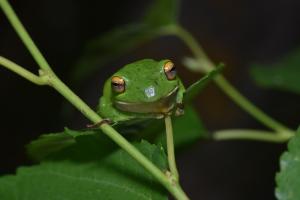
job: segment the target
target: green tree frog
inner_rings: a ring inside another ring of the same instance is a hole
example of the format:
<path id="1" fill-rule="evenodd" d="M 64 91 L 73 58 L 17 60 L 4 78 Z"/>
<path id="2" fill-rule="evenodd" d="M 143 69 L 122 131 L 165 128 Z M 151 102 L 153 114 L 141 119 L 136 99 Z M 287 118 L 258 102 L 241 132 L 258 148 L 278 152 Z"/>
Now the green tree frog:
<path id="1" fill-rule="evenodd" d="M 105 83 L 103 91 L 103 95 L 100 99 L 97 112 L 104 118 L 110 120 L 114 124 L 130 120 L 150 118 L 162 118 L 166 115 L 174 114 L 179 115 L 183 115 L 183 96 L 185 89 L 180 79 L 177 75 L 175 65 L 169 60 L 156 61 L 152 59 L 144 59 L 126 65 L 110 77 Z"/>

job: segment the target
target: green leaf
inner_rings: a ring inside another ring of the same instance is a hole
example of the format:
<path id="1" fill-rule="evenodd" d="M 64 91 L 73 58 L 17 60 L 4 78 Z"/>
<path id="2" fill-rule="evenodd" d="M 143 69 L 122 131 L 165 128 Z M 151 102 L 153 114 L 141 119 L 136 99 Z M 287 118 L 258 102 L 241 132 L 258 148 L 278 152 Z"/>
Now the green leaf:
<path id="1" fill-rule="evenodd" d="M 182 147 L 186 146 L 197 141 L 202 138 L 207 138 L 207 130 L 205 129 L 203 124 L 201 120 L 198 115 L 197 111 L 191 106 L 185 106 L 185 114 L 182 116 L 173 118 L 174 120 L 173 126 L 174 138 L 175 147 L 179 148 Z"/>
<path id="2" fill-rule="evenodd" d="M 92 200 L 105 199 L 116 200 L 120 199 L 125 200 L 132 200 L 151 199 L 156 200 L 167 199 L 167 194 L 151 175 L 123 150 L 120 149 L 105 156 L 100 156 L 102 152 L 88 152 L 93 154 L 96 159 L 88 161 L 82 158 L 81 161 L 71 159 L 67 160 L 50 160 L 42 162 L 41 164 L 29 167 L 22 167 L 18 169 L 15 176 L 4 177 L 0 178 L 0 183 L 5 183 L 0 185 L 0 194 L 1 200 L 11 200 L 15 199 L 22 200 L 55 200 L 59 199 L 74 200 L 81 200 L 85 199 Z M 162 149 L 154 145 L 149 144 L 148 142 L 143 141 L 135 145 L 139 150 L 162 170 L 167 170 L 166 157 Z M 78 150 L 85 151 L 82 146 Z M 92 137 L 90 135 L 78 137 Z M 84 146 L 89 149 L 88 144 Z M 11 187 L 6 186 L 11 185 Z"/>
<path id="3" fill-rule="evenodd" d="M 300 94 L 300 66 L 299 68 L 300 62 L 300 51 L 299 49 L 289 54 L 283 58 L 278 62 L 274 64 L 269 66 L 261 65 L 254 65 L 251 69 L 251 75 L 254 79 L 257 84 L 262 87 L 272 89 L 277 89 L 285 91 L 293 92 L 299 94 Z"/>
<path id="4" fill-rule="evenodd" d="M 185 106 L 185 114 L 182 116 L 176 117 L 172 117 L 173 123 L 174 144 L 175 148 L 180 149 L 181 149 L 201 139 L 202 138 L 207 138 L 207 130 L 205 129 L 203 124 L 196 111 L 192 106 Z M 155 138 L 156 143 L 166 144 L 164 120 L 161 120 L 161 122 L 159 125 L 160 129 L 159 130 L 159 135 L 157 135 L 156 140 Z"/>
<path id="5" fill-rule="evenodd" d="M 26 146 L 27 152 L 29 156 L 35 160 L 40 160 L 46 157 L 51 154 L 70 146 L 75 144 L 76 142 L 76 137 L 90 135 L 95 135 L 98 133 L 102 133 L 100 132 L 102 131 L 98 130 L 74 131 L 67 128 L 62 132 L 58 133 L 52 133 L 40 135 L 38 139 L 34 140 Z"/>
<path id="6" fill-rule="evenodd" d="M 79 82 L 90 75 L 93 72 L 106 64 L 138 46 L 154 37 L 154 33 L 150 28 L 145 25 L 141 24 L 130 24 L 132 25 L 127 25 L 108 32 L 105 34 L 87 43 L 82 55 L 77 62 L 72 72 L 71 77 L 73 82 Z"/>
<path id="7" fill-rule="evenodd" d="M 184 94 L 184 102 L 188 102 L 195 98 L 205 87 L 213 78 L 221 72 L 224 67 L 224 65 L 223 64 L 219 64 L 216 69 L 213 70 L 207 74 L 199 80 L 194 83 L 190 86 L 189 86 Z"/>
<path id="8" fill-rule="evenodd" d="M 152 39 L 158 36 L 161 28 L 176 23 L 178 12 L 178 0 L 155 0 L 149 7 L 145 13 L 144 20 L 139 22 L 119 27 L 102 35 L 87 43 L 82 56 L 78 59 L 71 75 L 71 78 L 74 83 L 78 83 L 95 71 L 106 64 L 131 50 Z"/>
<path id="9" fill-rule="evenodd" d="M 185 111 L 184 115 L 177 117 L 176 116 L 172 117 L 172 121 L 174 138 L 174 145 L 176 149 L 183 149 L 189 145 L 194 143 L 202 138 L 208 138 L 207 131 L 202 122 L 196 110 L 190 105 L 185 105 Z M 142 127 L 136 127 L 136 129 L 131 128 L 130 133 L 131 135 L 135 134 L 131 139 L 135 140 L 140 139 L 145 139 L 149 141 L 157 144 L 161 144 L 165 145 L 165 126 L 164 119 L 157 119 L 144 123 Z M 121 127 L 120 132 L 123 133 L 128 127 Z"/>
<path id="10" fill-rule="evenodd" d="M 0 199 L 3 200 L 10 200 L 17 199 L 18 193 L 17 195 L 16 185 L 17 181 L 16 177 L 11 175 L 6 175 L 8 176 L 4 176 L 0 177 Z"/>
<path id="11" fill-rule="evenodd" d="M 296 135 L 289 141 L 288 146 L 288 151 L 284 152 L 280 159 L 280 171 L 276 176 L 277 187 L 276 190 L 276 196 L 278 200 L 299 200 L 300 198 L 300 128 L 299 128 Z"/>
<path id="12" fill-rule="evenodd" d="M 37 139 L 32 141 L 31 143 L 27 145 L 27 154 L 33 159 L 38 161 L 47 158 L 52 155 L 61 155 L 61 150 L 67 151 L 65 150 L 71 151 L 73 155 L 82 155 L 82 149 L 77 147 L 86 145 L 90 148 L 87 150 L 94 149 L 91 151 L 97 151 L 100 147 L 104 154 L 115 149 L 113 142 L 102 133 L 100 129 L 95 129 L 76 131 L 65 128 L 64 132 L 44 134 Z M 185 108 L 185 115 L 178 117 L 172 117 L 173 121 L 174 140 L 174 144 L 177 149 L 182 148 L 197 141 L 202 138 L 207 138 L 207 131 L 204 126 L 196 111 L 192 106 L 186 105 Z M 158 120 L 152 120 L 130 126 L 126 125 L 122 125 L 115 127 L 121 133 L 130 140 L 134 141 L 142 139 L 146 139 L 152 142 L 165 143 L 165 127 L 163 118 Z M 84 137 L 89 136 L 91 137 Z"/>
<path id="13" fill-rule="evenodd" d="M 172 24 L 176 24 L 178 19 L 179 7 L 179 0 L 154 0 L 153 4 L 149 6 L 148 12 L 146 14 L 144 18 L 144 23 L 152 27 L 159 27 L 166 26 Z"/>

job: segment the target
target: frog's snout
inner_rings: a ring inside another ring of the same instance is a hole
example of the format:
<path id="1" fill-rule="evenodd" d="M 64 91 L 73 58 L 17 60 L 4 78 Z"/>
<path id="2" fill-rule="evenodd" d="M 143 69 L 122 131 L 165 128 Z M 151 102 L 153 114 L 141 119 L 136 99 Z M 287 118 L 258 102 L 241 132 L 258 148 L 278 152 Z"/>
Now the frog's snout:
<path id="1" fill-rule="evenodd" d="M 145 96 L 149 98 L 152 98 L 151 101 L 147 102 L 133 102 L 115 101 L 114 103 L 117 108 L 123 111 L 129 112 L 144 113 L 166 113 L 170 112 L 173 108 L 176 100 L 176 96 L 178 89 L 178 87 L 174 88 L 171 92 L 162 98 L 155 100 L 156 99 L 151 97 L 153 97 L 157 96 L 156 93 L 155 88 L 152 86 L 148 86 L 144 91 Z"/>

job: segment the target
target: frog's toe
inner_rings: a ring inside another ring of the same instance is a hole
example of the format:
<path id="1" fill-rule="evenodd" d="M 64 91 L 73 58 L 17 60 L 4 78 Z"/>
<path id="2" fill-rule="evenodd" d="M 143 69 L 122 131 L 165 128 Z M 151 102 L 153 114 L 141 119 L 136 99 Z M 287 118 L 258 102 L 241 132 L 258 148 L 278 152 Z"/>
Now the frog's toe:
<path id="1" fill-rule="evenodd" d="M 115 123 L 115 122 L 108 118 L 105 118 L 100 121 L 94 124 L 90 124 L 86 125 L 88 129 L 89 128 L 95 128 L 99 127 L 104 124 L 114 125 Z"/>
<path id="2" fill-rule="evenodd" d="M 184 104 L 182 103 L 177 103 L 176 106 L 175 116 L 180 116 L 184 114 Z"/>
<path id="3" fill-rule="evenodd" d="M 159 114 L 156 114 L 154 118 L 159 119 L 163 119 L 165 116 L 165 114 L 163 113 Z"/>

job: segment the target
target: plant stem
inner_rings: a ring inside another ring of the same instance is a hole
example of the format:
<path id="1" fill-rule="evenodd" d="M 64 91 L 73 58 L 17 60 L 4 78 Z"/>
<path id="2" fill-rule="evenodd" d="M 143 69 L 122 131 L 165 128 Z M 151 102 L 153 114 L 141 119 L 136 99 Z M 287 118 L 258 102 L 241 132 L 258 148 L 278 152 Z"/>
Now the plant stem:
<path id="1" fill-rule="evenodd" d="M 178 182 L 179 178 L 179 174 L 176 165 L 175 153 L 174 148 L 173 133 L 171 117 L 168 115 L 166 116 L 165 117 L 165 121 L 166 133 L 167 149 L 168 161 L 170 170 L 172 174 Z"/>
<path id="2" fill-rule="evenodd" d="M 262 111 L 235 89 L 222 75 L 219 75 L 214 78 L 215 83 L 219 86 L 222 91 L 238 105 L 253 117 L 260 122 L 271 129 L 277 132 L 289 132 L 289 134 L 294 134 L 294 132 L 269 116 Z M 169 34 L 174 35 L 181 39 L 191 50 L 195 57 L 199 65 L 199 71 L 203 71 L 206 73 L 210 72 L 211 70 L 215 68 L 215 64 L 211 61 L 202 48 L 193 36 L 187 31 L 179 25 L 174 25 L 164 29 L 161 34 Z"/>
<path id="3" fill-rule="evenodd" d="M 28 80 L 39 85 L 46 83 L 54 88 L 81 112 L 89 119 L 94 123 L 97 123 L 103 119 L 96 113 L 86 104 L 61 81 L 55 74 L 47 62 L 34 43 L 22 24 L 21 23 L 13 10 L 7 1 L 8 0 L 0 0 L 0 6 L 3 10 L 15 30 L 38 64 L 42 70 L 40 78 L 20 66 L 6 59 L 2 58 L 0 64 L 22 76 Z M 122 148 L 157 179 L 176 199 L 181 200 L 187 200 L 188 198 L 178 183 L 171 180 L 156 166 L 131 144 L 120 134 L 114 129 L 110 125 L 104 124 L 99 127 L 103 132 Z"/>
<path id="4" fill-rule="evenodd" d="M 215 81 L 222 90 L 225 93 L 247 112 L 259 121 L 263 123 L 264 125 L 277 132 L 289 132 L 291 133 L 294 132 L 269 116 L 267 115 L 253 104 L 246 98 L 240 93 L 222 76 L 216 76 Z"/>
<path id="5" fill-rule="evenodd" d="M 294 134 L 292 134 L 289 132 L 284 132 L 276 133 L 268 131 L 257 130 L 243 129 L 233 129 L 231 130 L 223 130 L 217 131 L 213 134 L 213 138 L 217 140 L 224 140 L 235 139 L 239 140 L 242 139 L 255 140 L 271 142 L 276 142 L 280 143 L 288 141 Z"/>
<path id="6" fill-rule="evenodd" d="M 68 100 L 72 104 L 85 116 L 95 124 L 103 119 L 96 113 L 87 105 L 60 80 L 53 72 L 47 72 L 43 71 L 43 74 L 39 77 L 26 70 L 22 67 L 5 58 L 0 57 L 0 64 L 14 72 L 39 85 L 48 85 L 52 87 Z M 147 170 L 172 194 L 178 199 L 188 199 L 186 195 L 178 184 L 174 184 L 172 180 L 168 177 L 148 159 L 138 150 L 131 144 L 120 134 L 114 129 L 110 126 L 106 124 L 100 126 L 101 130 L 117 144 L 122 148 Z"/>
<path id="7" fill-rule="evenodd" d="M 20 66 L 1 56 L 0 57 L 0 65 L 1 65 L 14 72 L 22 77 L 35 84 L 40 85 L 45 85 L 47 84 L 46 80 L 42 77 L 40 77 L 34 74 Z"/>
<path id="8" fill-rule="evenodd" d="M 11 6 L 8 2 L 7 0 L 0 0 L 0 5 L 3 11 L 7 17 L 9 21 L 14 28 L 16 32 L 31 54 L 34 58 L 35 60 L 41 68 L 47 70 L 51 70 L 51 69 L 48 63 L 39 50 L 22 24 L 15 13 Z"/>

